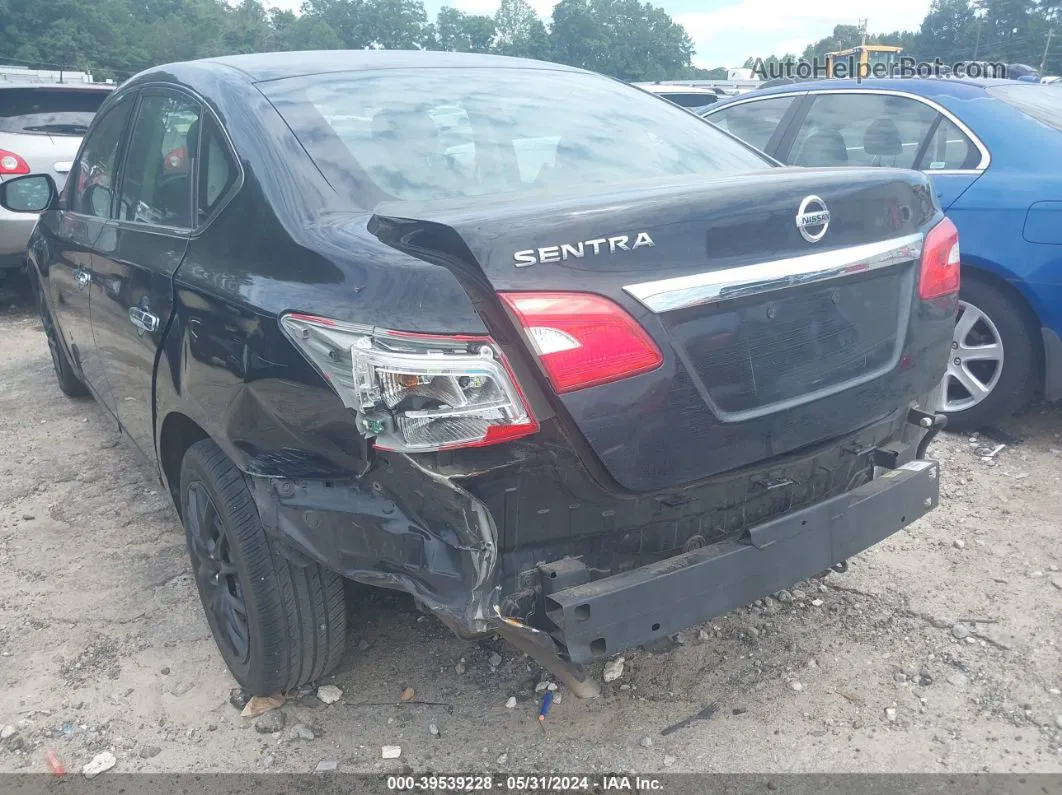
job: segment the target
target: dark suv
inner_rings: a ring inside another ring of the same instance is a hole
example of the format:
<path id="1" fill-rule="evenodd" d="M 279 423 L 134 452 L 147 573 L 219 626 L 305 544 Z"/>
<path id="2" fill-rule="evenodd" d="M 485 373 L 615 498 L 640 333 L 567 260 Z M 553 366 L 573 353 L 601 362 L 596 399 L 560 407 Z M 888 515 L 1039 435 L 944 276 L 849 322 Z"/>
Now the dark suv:
<path id="1" fill-rule="evenodd" d="M 594 691 L 579 665 L 653 640 L 824 571 L 914 521 L 938 503 L 937 464 L 923 457 L 937 421 L 930 397 L 946 366 L 959 283 L 957 238 L 922 175 L 913 171 L 785 169 L 693 115 L 616 81 L 563 66 L 495 57 L 419 52 L 328 52 L 237 56 L 159 67 L 124 83 L 101 107 L 60 196 L 45 175 L 4 181 L 0 202 L 11 210 L 42 212 L 28 252 L 59 385 L 69 395 L 93 394 L 157 468 L 185 525 L 192 564 L 210 627 L 235 678 L 255 693 L 272 693 L 317 679 L 337 665 L 345 644 L 344 578 L 406 591 L 461 635 L 501 634 L 542 661 L 584 696 Z"/>

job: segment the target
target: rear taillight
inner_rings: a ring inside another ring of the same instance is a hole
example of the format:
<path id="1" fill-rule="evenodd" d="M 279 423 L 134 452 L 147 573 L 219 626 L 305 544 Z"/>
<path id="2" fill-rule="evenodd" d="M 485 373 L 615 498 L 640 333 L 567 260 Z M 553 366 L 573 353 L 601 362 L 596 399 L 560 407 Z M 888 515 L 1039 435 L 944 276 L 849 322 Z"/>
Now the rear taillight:
<path id="1" fill-rule="evenodd" d="M 953 223 L 945 217 L 941 222 L 931 229 L 925 238 L 922 255 L 919 284 L 919 295 L 922 300 L 929 300 L 957 293 L 960 287 L 960 258 L 958 232 Z"/>
<path id="2" fill-rule="evenodd" d="M 536 432 L 539 427 L 499 347 L 489 336 L 429 335 L 383 330 L 302 314 L 286 314 L 281 319 L 281 327 L 308 360 L 322 373 L 349 408 L 356 410 L 358 425 L 378 448 L 406 452 L 422 452 L 487 445 L 514 439 Z"/>
<path id="3" fill-rule="evenodd" d="M 30 169 L 28 163 L 20 156 L 12 152 L 0 149 L 0 175 L 10 176 L 30 174 Z"/>
<path id="4" fill-rule="evenodd" d="M 511 309 L 528 336 L 555 390 L 562 393 L 607 383 L 650 371 L 660 366 L 663 360 L 660 350 L 641 326 L 618 305 L 601 296 L 585 293 L 534 293 L 512 292 L 499 295 Z"/>

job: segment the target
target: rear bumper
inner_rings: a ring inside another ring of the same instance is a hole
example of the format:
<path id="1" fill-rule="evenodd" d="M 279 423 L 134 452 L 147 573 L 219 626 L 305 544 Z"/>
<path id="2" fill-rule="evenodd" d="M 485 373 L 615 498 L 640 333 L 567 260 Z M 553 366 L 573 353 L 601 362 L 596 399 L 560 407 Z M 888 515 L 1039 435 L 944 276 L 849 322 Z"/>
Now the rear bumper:
<path id="1" fill-rule="evenodd" d="M 596 581 L 559 590 L 546 596 L 547 614 L 557 627 L 554 637 L 561 640 L 573 662 L 581 663 L 655 640 L 727 612 L 817 574 L 887 538 L 934 508 L 939 500 L 938 464 L 934 461 L 918 460 L 884 472 L 881 476 L 849 492 L 752 528 L 742 540 L 720 543 Z"/>
<path id="2" fill-rule="evenodd" d="M 938 502 L 938 464 L 917 458 L 916 448 L 925 438 L 923 427 L 901 417 L 860 439 L 788 462 L 787 477 L 744 483 L 752 475 L 740 474 L 718 485 L 655 498 L 670 501 L 651 512 L 642 501 L 612 502 L 605 512 L 616 524 L 612 532 L 574 538 L 568 543 L 533 543 L 534 537 L 551 531 L 550 513 L 528 498 L 538 522 L 517 522 L 517 494 L 502 480 L 507 498 L 496 508 L 452 479 L 426 470 L 406 456 L 393 456 L 363 479 L 329 481 L 249 476 L 252 493 L 266 529 L 292 556 L 310 558 L 350 579 L 409 592 L 459 634 L 468 637 L 501 631 L 513 623 L 580 663 L 648 642 L 731 610 L 817 574 L 884 539 L 931 510 Z M 593 511 L 575 511 L 574 493 L 591 496 L 570 479 L 566 526 L 577 532 L 587 530 Z M 525 544 L 515 552 L 498 549 L 499 529 L 517 526 Z M 525 460 L 516 476 L 529 479 L 534 468 Z M 822 480 L 824 468 L 833 468 L 833 481 Z"/>
<path id="3" fill-rule="evenodd" d="M 0 268 L 7 267 L 16 267 L 24 264 L 27 243 L 37 221 L 36 215 L 18 214 L 9 212 L 0 208 Z"/>

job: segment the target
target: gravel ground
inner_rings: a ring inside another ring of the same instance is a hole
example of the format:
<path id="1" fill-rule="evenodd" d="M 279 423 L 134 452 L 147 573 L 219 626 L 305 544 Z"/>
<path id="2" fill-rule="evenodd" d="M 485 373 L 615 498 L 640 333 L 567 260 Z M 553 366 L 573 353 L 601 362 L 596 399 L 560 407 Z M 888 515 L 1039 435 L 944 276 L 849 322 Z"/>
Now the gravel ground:
<path id="1" fill-rule="evenodd" d="M 93 402 L 64 399 L 55 384 L 40 324 L 24 291 L 0 288 L 0 580 L 0 772 L 45 770 L 49 749 L 74 773 L 103 751 L 114 754 L 114 772 L 310 771 L 335 764 L 340 771 L 615 771 L 798 772 L 810 771 L 955 772 L 1062 772 L 1062 436 L 1062 409 L 1036 409 L 1004 428 L 1016 438 L 988 461 L 982 456 L 996 441 L 945 434 L 931 450 L 942 462 L 943 505 L 931 515 L 852 561 L 848 573 L 809 583 L 680 634 L 659 648 L 626 653 L 622 674 L 594 701 L 580 701 L 562 689 L 544 732 L 535 718 L 541 670 L 500 641 L 462 642 L 400 595 L 350 589 L 351 644 L 341 670 L 324 683 L 343 691 L 337 702 L 326 706 L 310 688 L 258 721 L 242 717 L 229 701 L 233 682 L 214 647 L 191 580 L 181 527 L 150 468 Z M 401 746 L 399 759 L 382 759 L 382 747 Z"/>

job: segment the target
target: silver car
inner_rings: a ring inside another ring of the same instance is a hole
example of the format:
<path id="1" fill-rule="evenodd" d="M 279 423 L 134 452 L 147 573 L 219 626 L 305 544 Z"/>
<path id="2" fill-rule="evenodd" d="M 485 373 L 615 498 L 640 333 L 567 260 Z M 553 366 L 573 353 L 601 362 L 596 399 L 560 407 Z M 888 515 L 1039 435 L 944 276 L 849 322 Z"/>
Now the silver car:
<path id="1" fill-rule="evenodd" d="M 82 138 L 99 106 L 113 87 L 107 85 L 14 83 L 0 85 L 0 182 L 28 173 L 46 173 L 51 175 L 61 190 L 79 148 Z M 27 241 L 36 222 L 36 216 L 10 212 L 0 207 L 0 270 L 20 267 L 24 262 Z"/>

